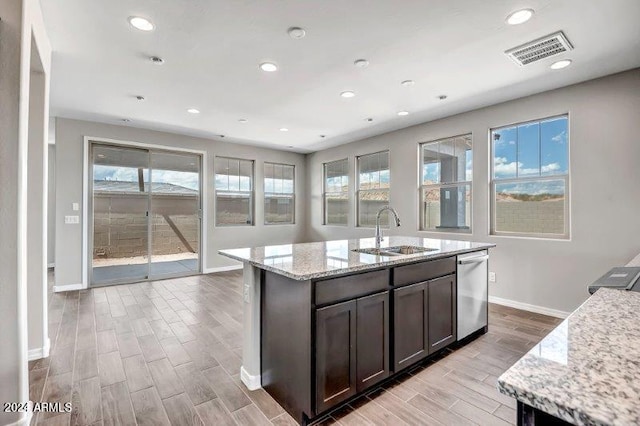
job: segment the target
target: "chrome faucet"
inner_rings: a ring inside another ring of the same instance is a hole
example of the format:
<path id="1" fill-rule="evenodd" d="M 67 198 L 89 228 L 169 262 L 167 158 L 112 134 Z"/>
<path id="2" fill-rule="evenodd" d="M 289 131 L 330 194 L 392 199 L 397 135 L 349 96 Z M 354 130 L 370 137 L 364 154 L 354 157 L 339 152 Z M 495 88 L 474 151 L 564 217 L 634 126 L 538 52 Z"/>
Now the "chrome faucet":
<path id="1" fill-rule="evenodd" d="M 380 227 L 380 217 L 382 213 L 386 210 L 390 211 L 393 215 L 395 220 L 396 225 L 398 228 L 401 224 L 399 217 L 395 209 L 388 205 L 383 207 L 378 211 L 376 215 L 375 238 L 375 246 L 378 250 L 383 239 L 382 231 Z"/>

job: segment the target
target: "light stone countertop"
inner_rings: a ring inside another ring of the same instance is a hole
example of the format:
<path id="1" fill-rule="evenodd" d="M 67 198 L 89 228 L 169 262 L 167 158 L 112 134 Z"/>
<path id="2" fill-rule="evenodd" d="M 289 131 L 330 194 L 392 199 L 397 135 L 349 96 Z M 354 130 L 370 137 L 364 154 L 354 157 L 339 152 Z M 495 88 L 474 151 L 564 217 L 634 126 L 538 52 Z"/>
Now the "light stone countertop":
<path id="1" fill-rule="evenodd" d="M 601 288 L 556 328 L 499 378 L 498 387 L 501 392 L 535 408 L 574 424 L 583 425 L 623 425 L 640 424 L 640 293 L 613 289 Z"/>
<path id="2" fill-rule="evenodd" d="M 305 280 L 321 278 L 418 261 L 444 257 L 452 255 L 482 250 L 495 247 L 495 244 L 452 240 L 444 240 L 414 237 L 393 236 L 384 238 L 381 247 L 390 247 L 404 245 L 420 246 L 434 249 L 433 251 L 399 256 L 380 256 L 351 251 L 358 248 L 371 248 L 375 246 L 374 238 L 329 241 L 309 243 L 276 245 L 263 247 L 220 250 L 219 254 L 244 262 L 248 262 L 257 267 L 289 277 L 296 280 Z"/>

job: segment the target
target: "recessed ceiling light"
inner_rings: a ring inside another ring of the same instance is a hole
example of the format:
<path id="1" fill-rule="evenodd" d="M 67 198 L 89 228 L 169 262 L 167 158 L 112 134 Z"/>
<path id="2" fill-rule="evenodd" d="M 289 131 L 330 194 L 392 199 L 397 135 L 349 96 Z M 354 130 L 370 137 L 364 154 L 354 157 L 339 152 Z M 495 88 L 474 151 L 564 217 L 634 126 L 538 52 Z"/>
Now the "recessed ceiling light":
<path id="1" fill-rule="evenodd" d="M 369 61 L 365 59 L 359 59 L 354 61 L 354 65 L 357 67 L 361 68 L 365 68 L 369 66 Z"/>
<path id="2" fill-rule="evenodd" d="M 340 95 L 341 97 L 346 98 L 351 98 L 355 96 L 355 92 L 351 91 L 343 91 Z"/>
<path id="3" fill-rule="evenodd" d="M 194 162 L 190 162 L 189 165 L 191 166 L 195 166 L 195 163 Z"/>
<path id="4" fill-rule="evenodd" d="M 273 72 L 277 71 L 278 68 L 276 64 L 274 63 L 269 62 L 265 62 L 260 64 L 260 67 L 263 71 L 268 72 Z"/>
<path id="5" fill-rule="evenodd" d="M 306 33 L 306 32 L 303 28 L 297 27 L 292 27 L 288 29 L 288 33 L 291 38 L 296 39 L 300 39 L 305 37 Z"/>
<path id="6" fill-rule="evenodd" d="M 568 59 L 564 59 L 566 60 L 561 60 L 553 63 L 553 64 L 550 65 L 550 68 L 554 70 L 562 69 L 567 67 L 572 64 L 572 60 Z"/>
<path id="7" fill-rule="evenodd" d="M 368 117 L 370 118 L 366 118 L 365 121 L 369 122 L 373 122 L 374 120 L 375 119 Z"/>
<path id="8" fill-rule="evenodd" d="M 439 95 L 437 98 L 440 100 L 444 100 L 447 99 L 447 95 Z"/>
<path id="9" fill-rule="evenodd" d="M 221 138 L 225 138 L 225 135 L 223 134 L 217 135 Z"/>
<path id="10" fill-rule="evenodd" d="M 155 28 L 154 27 L 153 23 L 149 20 L 145 18 L 136 16 L 133 16 L 128 19 L 130 24 L 134 27 L 139 30 L 149 32 L 147 31 L 151 31 Z"/>
<path id="11" fill-rule="evenodd" d="M 401 111 L 396 114 L 399 116 L 405 116 L 409 114 L 409 112 L 407 111 Z"/>
<path id="12" fill-rule="evenodd" d="M 143 101 L 146 99 L 143 96 L 139 95 L 135 97 L 137 98 L 136 99 L 139 101 Z"/>
<path id="13" fill-rule="evenodd" d="M 191 108 L 187 109 L 187 112 L 193 114 L 198 114 L 201 112 L 198 109 L 194 108 Z"/>
<path id="14" fill-rule="evenodd" d="M 514 12 L 507 16 L 506 21 L 509 25 L 518 25 L 526 22 L 533 16 L 534 12 L 532 9 L 523 9 Z"/>
<path id="15" fill-rule="evenodd" d="M 320 138 L 326 138 L 326 135 L 321 134 L 320 136 L 319 134 Z"/>
<path id="16" fill-rule="evenodd" d="M 105 158 L 105 155 L 103 154 L 97 154 L 97 157 L 100 158 Z"/>
<path id="17" fill-rule="evenodd" d="M 248 120 L 244 118 L 242 118 L 238 120 L 238 122 L 243 123 L 243 124 L 248 122 Z"/>
<path id="18" fill-rule="evenodd" d="M 164 63 L 164 59 L 161 58 L 156 56 L 151 56 L 150 59 L 151 62 L 157 65 L 161 65 Z"/>
<path id="19" fill-rule="evenodd" d="M 409 87 L 415 85 L 415 82 L 412 80 L 405 80 L 401 82 L 401 85 L 405 87 Z"/>
<path id="20" fill-rule="evenodd" d="M 287 132 L 290 130 L 287 128 L 280 128 L 279 130 L 282 132 Z"/>

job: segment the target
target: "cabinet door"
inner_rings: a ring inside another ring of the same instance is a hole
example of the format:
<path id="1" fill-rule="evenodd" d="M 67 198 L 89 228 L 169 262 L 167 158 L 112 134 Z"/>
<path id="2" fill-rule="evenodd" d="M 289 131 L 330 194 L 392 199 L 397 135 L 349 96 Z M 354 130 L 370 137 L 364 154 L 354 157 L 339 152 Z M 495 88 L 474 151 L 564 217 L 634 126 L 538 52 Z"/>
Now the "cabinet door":
<path id="1" fill-rule="evenodd" d="M 456 340 L 456 322 L 457 318 L 456 305 L 456 275 L 450 275 L 427 282 L 428 296 L 428 315 L 429 337 L 429 352 L 430 354 L 448 345 Z"/>
<path id="2" fill-rule="evenodd" d="M 316 310 L 316 415 L 356 394 L 356 300 L 345 302 Z"/>
<path id="3" fill-rule="evenodd" d="M 389 376 L 389 291 L 357 299 L 357 324 L 356 328 L 357 350 L 357 393 L 381 381 Z"/>
<path id="4" fill-rule="evenodd" d="M 414 363 L 428 355 L 428 318 L 427 314 L 428 296 L 426 289 L 426 283 L 420 283 L 393 290 L 394 306 L 394 368 L 396 372 Z"/>

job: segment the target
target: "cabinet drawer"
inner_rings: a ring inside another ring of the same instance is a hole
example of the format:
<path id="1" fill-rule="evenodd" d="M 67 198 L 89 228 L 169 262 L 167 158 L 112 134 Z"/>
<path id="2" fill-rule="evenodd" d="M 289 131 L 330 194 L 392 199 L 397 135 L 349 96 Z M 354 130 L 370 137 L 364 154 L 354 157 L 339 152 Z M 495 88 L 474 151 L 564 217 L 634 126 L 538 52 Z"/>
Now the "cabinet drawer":
<path id="1" fill-rule="evenodd" d="M 393 279 L 393 285 L 396 286 L 415 283 L 425 281 L 456 272 L 456 257 L 449 257 L 442 259 L 432 260 L 394 268 Z"/>
<path id="2" fill-rule="evenodd" d="M 320 281 L 315 282 L 315 289 L 316 305 L 320 305 L 353 298 L 363 295 L 387 289 L 389 282 L 389 270 L 380 270 L 376 271 Z"/>

